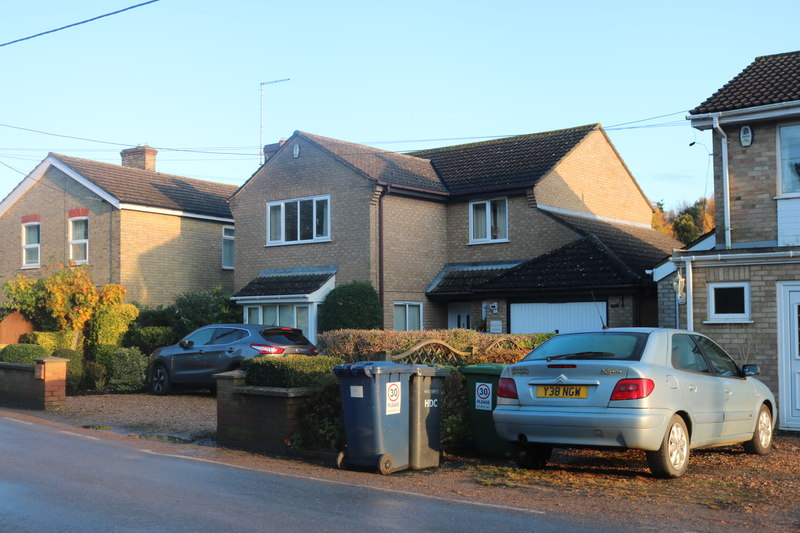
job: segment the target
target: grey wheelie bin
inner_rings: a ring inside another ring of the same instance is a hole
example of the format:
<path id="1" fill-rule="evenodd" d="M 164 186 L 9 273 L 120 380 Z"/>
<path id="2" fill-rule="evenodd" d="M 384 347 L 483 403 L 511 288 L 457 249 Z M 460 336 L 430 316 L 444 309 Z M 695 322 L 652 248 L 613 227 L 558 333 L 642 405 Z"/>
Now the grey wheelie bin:
<path id="1" fill-rule="evenodd" d="M 492 412 L 497 402 L 497 389 L 501 372 L 508 365 L 502 364 L 481 364 L 461 367 L 460 372 L 466 377 L 468 404 L 468 415 L 472 432 L 472 438 L 481 455 L 497 457 L 507 457 L 511 451 L 511 444 L 503 440 L 497 434 L 492 416 Z"/>
<path id="2" fill-rule="evenodd" d="M 340 452 L 336 463 L 340 468 L 347 465 L 375 468 L 383 475 L 410 467 L 409 444 L 409 379 L 416 371 L 415 366 L 379 361 L 367 361 L 337 366 L 333 370 L 340 382 L 343 406 L 346 452 Z"/>
<path id="3" fill-rule="evenodd" d="M 436 467 L 440 465 L 441 439 L 441 414 L 444 379 L 451 374 L 447 371 L 424 365 L 413 365 L 416 371 L 411 375 L 410 390 L 410 443 L 409 447 L 410 459 L 410 468 L 414 470 Z"/>

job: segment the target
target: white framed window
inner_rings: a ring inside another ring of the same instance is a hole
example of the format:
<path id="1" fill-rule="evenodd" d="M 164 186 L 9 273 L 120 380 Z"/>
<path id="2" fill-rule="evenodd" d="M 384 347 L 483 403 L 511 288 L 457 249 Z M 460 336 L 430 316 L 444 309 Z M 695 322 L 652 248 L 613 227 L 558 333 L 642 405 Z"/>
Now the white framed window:
<path id="1" fill-rule="evenodd" d="M 469 207 L 469 244 L 480 244 L 496 242 L 504 242 L 508 241 L 508 219 L 507 198 L 500 198 L 496 199 L 470 202 Z"/>
<path id="2" fill-rule="evenodd" d="M 713 282 L 708 284 L 708 322 L 751 322 L 751 309 L 750 286 L 749 282 Z"/>
<path id="3" fill-rule="evenodd" d="M 782 126 L 778 128 L 778 133 L 780 184 L 780 193 L 785 194 L 800 193 L 800 124 Z"/>
<path id="4" fill-rule="evenodd" d="M 69 239 L 70 261 L 76 264 L 84 264 L 89 262 L 89 242 L 88 217 L 77 217 L 69 219 Z"/>
<path id="5" fill-rule="evenodd" d="M 265 304 L 253 306 L 245 306 L 245 319 L 247 324 L 256 324 L 270 326 L 290 327 L 302 330 L 307 337 L 310 333 L 310 306 L 307 304 L 275 303 L 277 304 Z"/>
<path id="6" fill-rule="evenodd" d="M 419 302 L 394 302 L 394 330 L 399 331 L 403 331 L 422 330 L 423 318 L 423 305 Z"/>
<path id="7" fill-rule="evenodd" d="M 36 268 L 40 266 L 41 227 L 40 221 L 22 224 L 23 268 Z"/>
<path id="8" fill-rule="evenodd" d="M 330 241 L 330 195 L 320 196 L 286 200 L 267 203 L 267 245 L 278 245 L 297 244 Z"/>
<path id="9" fill-rule="evenodd" d="M 222 231 L 222 269 L 234 269 L 235 253 L 235 228 L 231 226 L 223 226 Z"/>

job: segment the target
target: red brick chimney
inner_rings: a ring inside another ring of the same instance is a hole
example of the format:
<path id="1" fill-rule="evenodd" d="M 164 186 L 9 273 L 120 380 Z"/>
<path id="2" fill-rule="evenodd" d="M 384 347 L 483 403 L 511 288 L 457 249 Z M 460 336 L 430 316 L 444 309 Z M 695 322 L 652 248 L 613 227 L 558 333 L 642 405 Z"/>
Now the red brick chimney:
<path id="1" fill-rule="evenodd" d="M 268 144 L 263 147 L 264 160 L 267 161 L 279 151 L 281 147 L 285 144 L 286 140 L 282 139 L 277 143 Z"/>
<path id="2" fill-rule="evenodd" d="M 146 170 L 155 171 L 157 150 L 146 145 L 125 149 L 120 152 L 122 160 L 122 166 L 142 169 Z"/>

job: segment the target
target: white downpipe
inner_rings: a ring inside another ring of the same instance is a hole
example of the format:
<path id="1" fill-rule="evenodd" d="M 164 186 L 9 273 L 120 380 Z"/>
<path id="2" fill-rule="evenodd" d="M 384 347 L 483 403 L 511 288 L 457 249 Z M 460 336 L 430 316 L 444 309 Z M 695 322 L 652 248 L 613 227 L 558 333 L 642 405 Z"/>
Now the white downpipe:
<path id="1" fill-rule="evenodd" d="M 720 113 L 716 113 L 711 116 L 713 123 L 713 127 L 721 137 L 721 158 L 722 166 L 721 170 L 722 174 L 723 194 L 724 234 L 725 246 L 726 250 L 731 248 L 730 200 L 729 178 L 728 159 L 728 139 L 727 135 L 721 127 L 719 121 Z"/>
<path id="2" fill-rule="evenodd" d="M 694 331 L 693 320 L 693 281 L 692 258 L 685 258 L 686 272 L 686 281 L 685 285 L 686 299 L 686 329 L 690 331 Z"/>

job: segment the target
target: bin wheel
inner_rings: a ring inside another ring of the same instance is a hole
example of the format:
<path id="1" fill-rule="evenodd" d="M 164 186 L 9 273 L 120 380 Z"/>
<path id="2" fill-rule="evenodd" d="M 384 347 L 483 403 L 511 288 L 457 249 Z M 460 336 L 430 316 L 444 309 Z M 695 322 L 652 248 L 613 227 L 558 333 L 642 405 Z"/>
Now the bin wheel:
<path id="1" fill-rule="evenodd" d="M 379 457 L 378 463 L 378 467 L 380 474 L 385 475 L 392 473 L 393 469 L 393 457 L 389 454 L 384 454 Z"/>
<path id="2" fill-rule="evenodd" d="M 345 469 L 346 463 L 346 456 L 344 451 L 341 451 L 337 454 L 336 459 L 336 467 L 340 470 Z"/>

